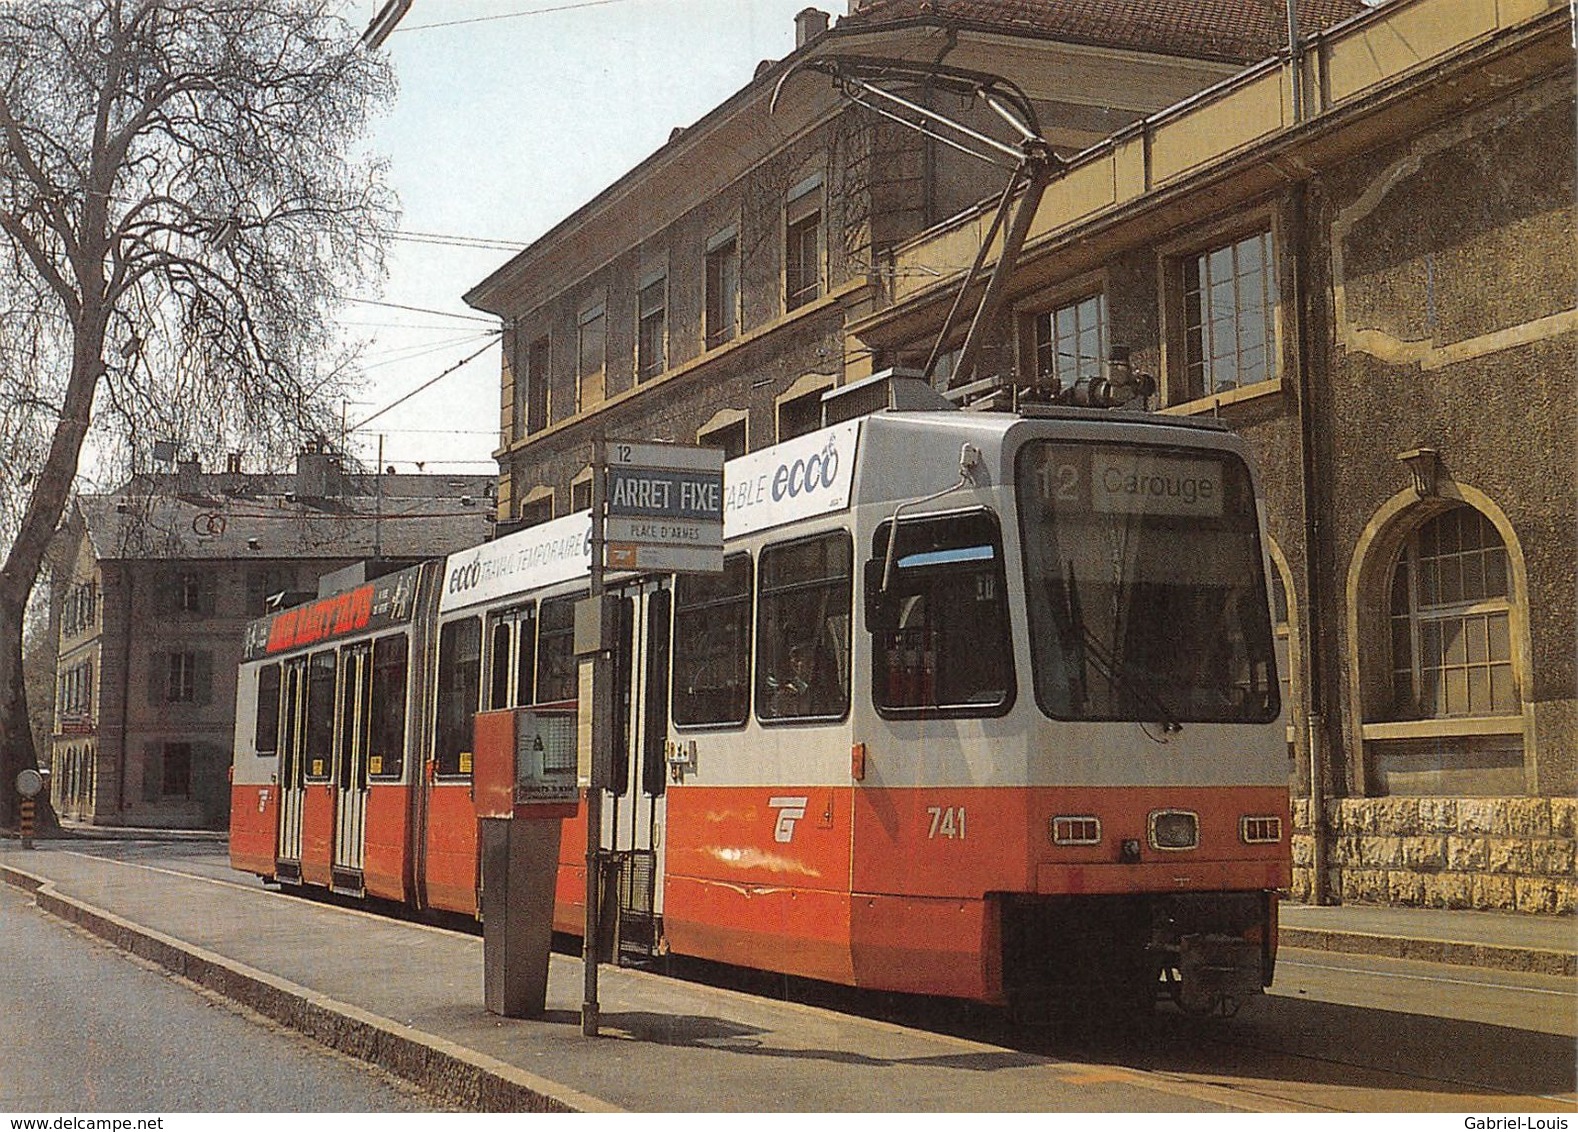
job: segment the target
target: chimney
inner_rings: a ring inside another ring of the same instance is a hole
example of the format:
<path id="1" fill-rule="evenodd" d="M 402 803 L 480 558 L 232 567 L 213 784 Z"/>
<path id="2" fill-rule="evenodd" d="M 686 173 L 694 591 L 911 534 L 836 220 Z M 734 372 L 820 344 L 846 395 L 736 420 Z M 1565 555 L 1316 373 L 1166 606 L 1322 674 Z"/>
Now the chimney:
<path id="1" fill-rule="evenodd" d="M 227 453 L 226 466 L 226 473 L 233 475 L 240 474 L 242 470 L 242 454 L 238 452 Z"/>
<path id="2" fill-rule="evenodd" d="M 298 454 L 296 474 L 296 496 L 305 499 L 324 499 L 338 494 L 341 466 L 338 454 L 334 453 L 322 439 L 310 443 Z"/>
<path id="3" fill-rule="evenodd" d="M 183 494 L 194 494 L 198 492 L 200 483 L 201 464 L 197 458 L 195 456 L 177 462 L 176 486 L 177 492 Z"/>
<path id="4" fill-rule="evenodd" d="M 807 43 L 828 30 L 830 17 L 827 13 L 815 8 L 807 8 L 800 11 L 795 17 L 796 33 L 796 49 L 804 47 Z"/>

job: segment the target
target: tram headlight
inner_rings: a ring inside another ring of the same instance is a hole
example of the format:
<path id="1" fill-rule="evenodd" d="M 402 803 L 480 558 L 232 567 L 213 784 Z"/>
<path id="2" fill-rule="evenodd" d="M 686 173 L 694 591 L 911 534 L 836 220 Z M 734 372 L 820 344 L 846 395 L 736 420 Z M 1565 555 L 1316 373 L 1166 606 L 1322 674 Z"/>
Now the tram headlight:
<path id="1" fill-rule="evenodd" d="M 1150 813 L 1148 825 L 1150 845 L 1157 850 L 1172 851 L 1195 849 L 1199 842 L 1199 821 L 1197 813 L 1181 810 L 1158 810 Z"/>
<path id="2" fill-rule="evenodd" d="M 1049 831 L 1052 842 L 1057 845 L 1098 845 L 1102 839 L 1100 819 L 1093 815 L 1058 815 L 1051 818 Z"/>
<path id="3" fill-rule="evenodd" d="M 1247 844 L 1274 844 L 1280 842 L 1282 831 L 1280 817 L 1267 815 L 1253 815 L 1240 817 L 1240 830 L 1241 840 Z"/>

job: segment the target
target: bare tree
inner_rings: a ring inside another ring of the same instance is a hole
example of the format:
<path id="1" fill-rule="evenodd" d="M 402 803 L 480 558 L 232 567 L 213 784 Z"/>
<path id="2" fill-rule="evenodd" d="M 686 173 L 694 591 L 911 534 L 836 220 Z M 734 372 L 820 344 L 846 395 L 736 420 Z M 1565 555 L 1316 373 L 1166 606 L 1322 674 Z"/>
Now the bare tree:
<path id="1" fill-rule="evenodd" d="M 392 227 L 393 207 L 381 162 L 357 151 L 371 110 L 393 94 L 388 65 L 365 51 L 325 0 L 30 0 L 0 7 L 0 429 L 17 442 L 0 460 L 0 675 L 0 826 L 16 824 L 15 772 L 33 761 L 21 662 L 25 607 L 71 492 L 86 441 L 129 462 L 145 437 L 171 434 L 205 450 L 241 440 L 281 450 L 309 431 L 332 431 L 330 405 L 341 371 L 330 320 L 340 298 L 382 271 L 382 235 Z"/>

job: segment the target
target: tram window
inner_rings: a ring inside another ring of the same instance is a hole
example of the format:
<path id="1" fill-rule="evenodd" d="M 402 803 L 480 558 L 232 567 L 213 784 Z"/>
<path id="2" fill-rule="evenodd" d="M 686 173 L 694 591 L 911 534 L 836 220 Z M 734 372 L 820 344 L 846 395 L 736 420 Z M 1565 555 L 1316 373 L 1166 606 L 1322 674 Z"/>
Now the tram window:
<path id="1" fill-rule="evenodd" d="M 344 648 L 341 653 L 341 685 L 340 734 L 336 778 L 341 790 L 364 787 L 366 776 L 366 756 L 370 706 L 369 647 L 365 643 Z"/>
<path id="2" fill-rule="evenodd" d="M 285 706 L 281 716 L 280 752 L 281 756 L 279 780 L 283 786 L 300 786 L 301 770 L 299 742 L 300 734 L 300 705 L 302 693 L 302 676 L 305 665 L 299 658 L 284 667 L 282 683 L 282 698 Z"/>
<path id="3" fill-rule="evenodd" d="M 543 602 L 540 606 L 536 703 L 551 703 L 575 700 L 578 694 L 578 669 L 574 653 L 574 605 L 580 595 Z"/>
<path id="4" fill-rule="evenodd" d="M 651 596 L 648 608 L 647 637 L 646 706 L 643 730 L 644 741 L 642 751 L 642 791 L 650 795 L 664 794 L 666 779 L 666 745 L 668 730 L 668 701 L 666 695 L 671 658 L 671 615 L 672 599 L 669 590 L 660 590 Z"/>
<path id="5" fill-rule="evenodd" d="M 279 664 L 271 664 L 259 669 L 257 687 L 257 711 L 254 736 L 254 751 L 260 757 L 272 756 L 278 751 L 279 724 L 279 711 L 281 695 L 281 672 Z"/>
<path id="6" fill-rule="evenodd" d="M 878 527 L 866 571 L 866 624 L 873 643 L 872 692 L 875 705 L 883 715 L 934 714 L 961 715 L 1001 715 L 1012 703 L 1014 683 L 1001 536 L 997 517 L 986 510 L 951 515 L 900 520 L 889 570 L 888 555 L 891 521 Z"/>
<path id="7" fill-rule="evenodd" d="M 499 620 L 494 622 L 491 632 L 489 668 L 490 672 L 490 687 L 488 705 L 492 710 L 509 707 L 510 674 L 510 655 L 516 626 L 512 620 Z"/>
<path id="8" fill-rule="evenodd" d="M 304 767 L 305 776 L 310 780 L 327 780 L 332 769 L 337 672 L 337 660 L 333 649 L 311 655 L 308 663 Z"/>
<path id="9" fill-rule="evenodd" d="M 841 531 L 764 548 L 760 555 L 757 625 L 756 713 L 763 721 L 843 718 L 848 712 L 850 700 L 849 646 L 851 598 L 852 547 L 848 534 Z"/>
<path id="10" fill-rule="evenodd" d="M 374 643 L 371 685 L 370 733 L 368 771 L 370 778 L 398 779 L 403 772 L 408 664 L 408 641 L 404 634 L 381 637 Z"/>
<path id="11" fill-rule="evenodd" d="M 535 664 L 535 614 L 531 607 L 499 613 L 492 622 L 490 630 L 488 707 L 500 709 L 533 703 L 533 679 Z"/>
<path id="12" fill-rule="evenodd" d="M 1056 719 L 1136 720 L 1177 726 L 1193 722 L 1269 723 L 1279 715 L 1280 702 L 1253 487 L 1247 467 L 1236 455 L 1213 450 L 1035 440 L 1020 449 L 1016 466 L 1034 691 L 1043 712 Z"/>
<path id="13" fill-rule="evenodd" d="M 616 709 L 616 720 L 629 721 L 632 716 L 634 688 L 630 664 L 634 643 L 634 599 L 627 596 L 617 601 L 616 654 L 617 661 L 614 666 L 614 690 Z M 612 748 L 611 790 L 617 795 L 622 796 L 628 791 L 630 762 L 630 732 L 627 724 L 617 724 L 612 731 Z"/>
<path id="14" fill-rule="evenodd" d="M 341 790 L 348 787 L 348 773 L 352 760 L 352 753 L 357 731 L 357 711 L 365 706 L 360 701 L 358 682 L 358 648 L 350 647 L 342 650 L 340 656 L 340 703 L 338 713 L 339 736 L 338 745 L 339 757 L 336 778 Z"/>
<path id="15" fill-rule="evenodd" d="M 749 554 L 736 554 L 725 559 L 723 573 L 681 575 L 676 579 L 674 597 L 673 719 L 677 726 L 743 725 L 748 715 L 751 632 L 752 569 Z"/>
<path id="16" fill-rule="evenodd" d="M 534 608 L 527 608 L 520 611 L 518 618 L 518 638 L 515 668 L 515 684 L 514 705 L 524 705 L 534 703 L 534 682 L 536 663 L 536 614 Z"/>
<path id="17" fill-rule="evenodd" d="M 481 647 L 481 624 L 479 618 L 471 617 L 446 623 L 440 631 L 435 747 L 434 756 L 437 774 L 441 776 L 470 775 L 471 769 L 473 718 L 479 707 Z"/>

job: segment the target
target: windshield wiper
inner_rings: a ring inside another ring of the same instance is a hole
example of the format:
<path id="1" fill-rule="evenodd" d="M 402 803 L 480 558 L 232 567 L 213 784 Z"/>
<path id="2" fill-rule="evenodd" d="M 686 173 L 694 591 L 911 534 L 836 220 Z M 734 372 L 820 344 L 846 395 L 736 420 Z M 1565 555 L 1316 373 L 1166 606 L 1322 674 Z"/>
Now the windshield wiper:
<path id="1" fill-rule="evenodd" d="M 1068 560 L 1065 590 L 1067 623 L 1075 635 L 1077 643 L 1082 646 L 1079 654 L 1080 686 L 1085 688 L 1084 673 L 1086 653 L 1093 660 L 1098 671 L 1107 681 L 1156 713 L 1165 733 L 1180 733 L 1182 725 L 1158 694 L 1142 682 L 1133 678 L 1127 668 L 1085 624 L 1078 596 L 1074 562 Z"/>

